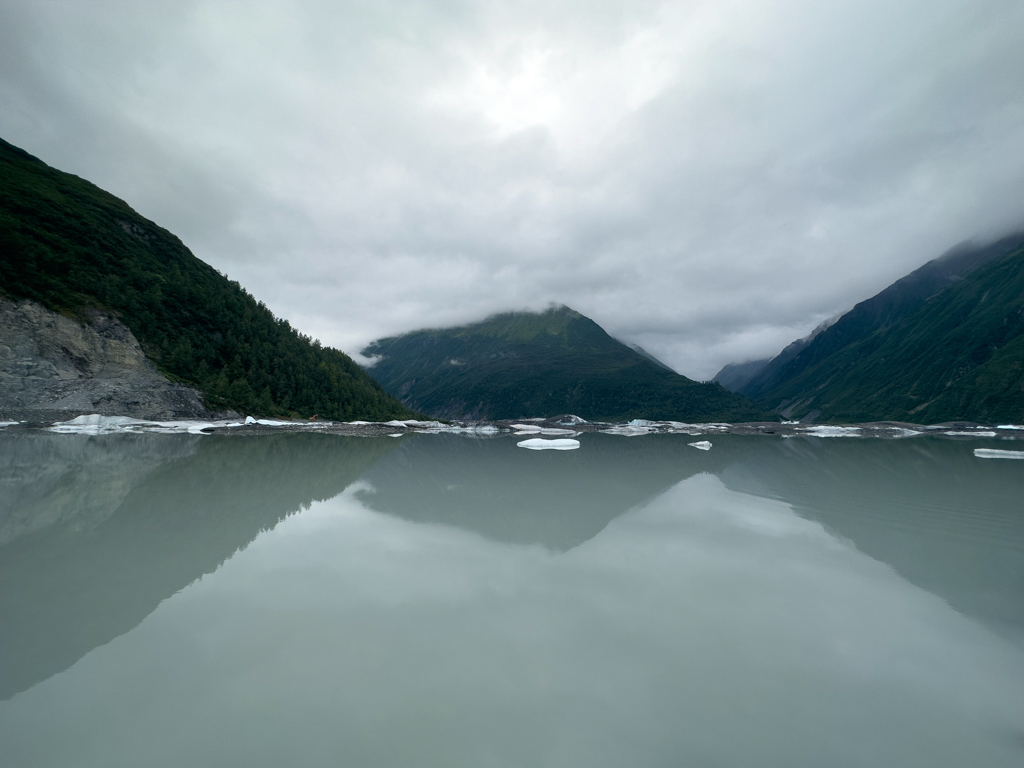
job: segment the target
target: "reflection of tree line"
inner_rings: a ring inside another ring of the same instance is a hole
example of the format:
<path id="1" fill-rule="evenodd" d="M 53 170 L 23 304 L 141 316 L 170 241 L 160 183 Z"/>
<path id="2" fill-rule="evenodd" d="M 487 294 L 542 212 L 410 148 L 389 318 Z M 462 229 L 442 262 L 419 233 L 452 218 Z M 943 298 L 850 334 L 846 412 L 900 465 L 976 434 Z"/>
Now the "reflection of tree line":
<path id="1" fill-rule="evenodd" d="M 81 452 L 66 436 L 38 435 L 36 452 L 60 464 L 73 448 L 78 460 L 65 470 L 71 477 L 91 477 L 94 481 L 88 526 L 72 517 L 16 538 L 0 550 L 0 699 L 4 699 L 73 664 L 88 651 L 133 628 L 161 602 L 202 575 L 211 572 L 260 533 L 310 503 L 336 496 L 398 442 L 394 440 L 298 434 L 255 437 L 207 437 L 199 439 L 192 454 L 181 457 L 180 442 L 168 436 L 112 436 L 92 439 L 92 451 Z M 130 490 L 121 482 L 105 483 L 96 474 L 118 475 L 109 463 L 110 453 L 122 449 L 124 462 L 130 463 L 142 442 L 148 450 L 161 444 L 169 450 L 166 463 L 151 460 L 149 473 L 132 472 Z M 62 503 L 67 484 L 53 483 L 50 497 Z M 105 489 L 111 493 L 107 510 L 96 496 Z M 33 500 L 42 511 L 47 499 Z M 5 440 L 0 451 L 16 448 Z"/>
<path id="2" fill-rule="evenodd" d="M 745 451 L 741 461 L 732 462 L 720 477 L 731 490 L 776 498 L 791 505 L 798 515 L 821 522 L 829 531 L 854 544 L 862 553 L 891 566 L 907 581 L 946 600 L 955 610 L 977 619 L 1017 642 L 1024 642 L 1024 516 L 1020 499 L 1024 498 L 1024 476 L 1016 462 L 978 459 L 972 453 L 982 442 L 919 438 L 900 440 L 824 439 L 802 438 L 767 442 L 767 450 Z"/>
<path id="3" fill-rule="evenodd" d="M 0 549 L 0 699 L 8 697 L 72 665 L 88 651 L 135 627 L 162 601 L 223 562 L 263 531 L 310 503 L 335 496 L 360 476 L 375 488 L 361 500 L 375 510 L 412 521 L 460 526 L 501 542 L 569 549 L 595 536 L 615 517 L 699 472 L 716 473 L 731 490 L 785 500 L 802 516 L 816 519 L 872 557 L 887 562 L 908 580 L 948 600 L 956 609 L 996 624 L 1024 629 L 1024 518 L 1017 512 L 1024 482 L 1010 462 L 980 462 L 971 455 L 971 445 L 936 441 L 824 440 L 716 436 L 711 452 L 686 446 L 694 438 L 674 434 L 633 437 L 585 434 L 580 451 L 534 452 L 516 448 L 514 437 L 478 440 L 446 435 L 392 439 L 286 434 L 254 437 L 207 437 L 175 443 L 167 436 L 118 436 L 92 439 L 92 450 L 75 450 L 68 476 L 93 479 L 87 525 L 65 515 L 46 527 L 18 537 Z M 67 463 L 68 439 L 40 435 L 37 454 Z M 111 455 L 149 465 L 118 473 Z M 52 482 L 52 498 L 64 504 L 68 484 Z M 1003 545 L 992 547 L 992 525 L 1001 526 Z M 112 509 L 103 509 L 102 493 L 108 492 Z M 46 497 L 32 500 L 45 515 Z M 152 447 L 167 448 L 163 463 Z"/>

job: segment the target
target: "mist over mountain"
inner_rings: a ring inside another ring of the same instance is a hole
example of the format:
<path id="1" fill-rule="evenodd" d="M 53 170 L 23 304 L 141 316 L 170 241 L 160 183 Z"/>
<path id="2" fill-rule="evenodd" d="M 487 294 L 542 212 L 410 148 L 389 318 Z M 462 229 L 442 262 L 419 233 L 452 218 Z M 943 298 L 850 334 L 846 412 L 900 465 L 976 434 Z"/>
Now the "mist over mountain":
<path id="1" fill-rule="evenodd" d="M 737 390 L 787 417 L 844 421 L 898 420 L 924 423 L 957 420 L 1024 422 L 1024 233 L 1015 233 L 988 244 L 964 244 L 929 262 L 871 298 L 860 303 L 806 343 L 796 342 L 738 386 Z M 729 379 L 736 369 L 727 367 L 717 376 Z"/>
<path id="2" fill-rule="evenodd" d="M 452 328 L 424 330 L 372 342 L 362 354 L 379 359 L 368 370 L 385 388 L 410 408 L 441 418 L 492 419 L 549 416 L 571 412 L 588 420 L 619 421 L 637 418 L 688 421 L 747 421 L 760 418 L 765 414 L 744 396 L 729 392 L 716 383 L 697 383 L 672 371 L 656 360 L 610 337 L 597 323 L 562 305 L 540 313 L 521 312 L 496 315 L 478 323 Z"/>

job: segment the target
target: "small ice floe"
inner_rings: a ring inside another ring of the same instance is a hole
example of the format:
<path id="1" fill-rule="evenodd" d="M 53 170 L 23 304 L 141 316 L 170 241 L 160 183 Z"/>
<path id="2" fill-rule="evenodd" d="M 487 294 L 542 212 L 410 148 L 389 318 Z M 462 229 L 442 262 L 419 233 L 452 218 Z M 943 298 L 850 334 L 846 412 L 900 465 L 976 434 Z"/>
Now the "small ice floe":
<path id="1" fill-rule="evenodd" d="M 573 439 L 553 439 L 533 438 L 518 442 L 516 446 L 533 450 L 561 450 L 561 451 L 578 449 L 580 446 L 580 441 Z"/>
<path id="2" fill-rule="evenodd" d="M 603 431 L 609 434 L 614 434 L 626 436 L 637 436 L 649 434 L 657 430 L 657 423 L 642 419 L 634 419 L 623 425 L 617 425 Z"/>
<path id="3" fill-rule="evenodd" d="M 543 427 L 533 424 L 513 424 L 509 426 L 515 430 L 516 435 L 538 434 L 539 435 L 557 435 L 574 436 L 578 434 L 578 431 L 570 429 L 550 427 Z"/>
<path id="4" fill-rule="evenodd" d="M 1024 426 L 1020 425 L 1005 424 L 1003 425 L 999 425 L 995 428 L 1002 430 L 1024 430 Z"/>
<path id="5" fill-rule="evenodd" d="M 671 421 L 665 422 L 668 433 L 679 434 L 686 434 L 691 436 L 695 436 L 705 433 L 700 425 Z"/>
<path id="6" fill-rule="evenodd" d="M 417 427 L 418 431 L 424 431 L 434 433 L 451 433 L 469 436 L 489 436 L 498 434 L 501 431 L 496 427 L 492 425 L 471 425 L 465 426 L 445 425 L 439 422 L 419 422 Z"/>
<path id="7" fill-rule="evenodd" d="M 703 451 L 709 451 L 712 447 L 712 442 L 704 440 L 706 441 L 699 441 L 688 443 L 688 447 L 689 446 L 696 448 Z"/>
<path id="8" fill-rule="evenodd" d="M 19 423 L 18 421 L 0 421 L 0 428 L 3 428 L 8 426 L 15 425 Z"/>
<path id="9" fill-rule="evenodd" d="M 386 436 L 396 438 L 403 437 L 405 433 L 390 433 Z"/>
<path id="10" fill-rule="evenodd" d="M 640 436 L 649 434 L 655 431 L 655 428 L 644 426 L 618 425 L 605 430 L 604 433 L 609 434 L 627 436 Z"/>
<path id="11" fill-rule="evenodd" d="M 809 435 L 820 437 L 860 437 L 861 427 L 852 427 L 830 426 L 822 425 L 820 426 L 797 428 L 802 432 Z"/>
<path id="12" fill-rule="evenodd" d="M 1013 459 L 1024 460 L 1024 451 L 1005 450 L 997 449 L 976 448 L 974 451 L 975 456 L 981 458 L 1004 459 Z"/>
<path id="13" fill-rule="evenodd" d="M 942 434 L 949 436 L 962 436 L 985 437 L 995 437 L 997 433 L 993 431 L 946 431 Z"/>
<path id="14" fill-rule="evenodd" d="M 364 425 L 368 425 L 372 422 L 358 420 L 356 421 L 352 421 L 347 423 L 350 425 L 354 425 L 359 426 Z"/>
<path id="15" fill-rule="evenodd" d="M 148 421 L 119 416 L 105 416 L 97 414 L 81 415 L 67 422 L 58 422 L 49 428 L 49 431 L 61 434 L 79 434 L 98 435 L 120 433 L 134 433 L 143 432 L 173 434 L 187 433 L 196 434 L 203 434 L 206 430 L 227 425 L 227 422 L 205 422 L 184 420 L 176 421 Z"/>
<path id="16" fill-rule="evenodd" d="M 244 421 L 244 425 L 249 425 L 258 423 L 257 422 L 257 420 L 253 417 L 251 416 L 247 416 Z"/>

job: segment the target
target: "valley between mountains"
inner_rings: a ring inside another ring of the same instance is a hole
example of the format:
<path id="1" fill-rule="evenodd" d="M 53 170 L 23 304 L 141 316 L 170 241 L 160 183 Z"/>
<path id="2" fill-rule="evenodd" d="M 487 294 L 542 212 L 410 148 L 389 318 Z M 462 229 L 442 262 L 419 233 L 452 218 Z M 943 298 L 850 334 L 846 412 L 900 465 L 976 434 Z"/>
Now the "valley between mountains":
<path id="1" fill-rule="evenodd" d="M 1024 423 L 1024 233 L 990 243 L 961 246 L 927 264 L 772 358 L 727 366 L 710 382 L 693 382 L 643 351 L 614 339 L 593 320 L 563 305 L 540 312 L 507 312 L 460 327 L 418 330 L 373 342 L 362 351 L 374 362 L 364 369 L 345 354 L 303 334 L 236 283 L 194 256 L 177 237 L 136 213 L 127 203 L 0 140 L 0 420 L 51 421 L 92 413 L 152 419 L 250 415 L 291 419 L 380 422 L 426 418 L 469 421 L 549 418 L 568 413 L 589 421 L 760 422 L 794 421 L 837 423 L 892 421 L 921 424 L 952 421 Z"/>

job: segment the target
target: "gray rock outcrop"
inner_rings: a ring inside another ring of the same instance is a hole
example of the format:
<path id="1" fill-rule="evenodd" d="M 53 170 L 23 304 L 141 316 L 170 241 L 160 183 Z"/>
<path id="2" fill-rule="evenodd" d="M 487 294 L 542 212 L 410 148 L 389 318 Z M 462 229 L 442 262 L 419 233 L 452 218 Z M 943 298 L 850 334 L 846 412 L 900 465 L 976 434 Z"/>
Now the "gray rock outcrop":
<path id="1" fill-rule="evenodd" d="M 13 302 L 0 300 L 0 419 L 39 421 L 61 420 L 88 413 L 128 416 L 143 419 L 208 418 L 212 415 L 203 404 L 200 393 L 189 386 L 171 383 L 147 358 L 128 327 L 112 316 L 94 311 L 87 325 L 51 311 L 32 301 Z"/>

